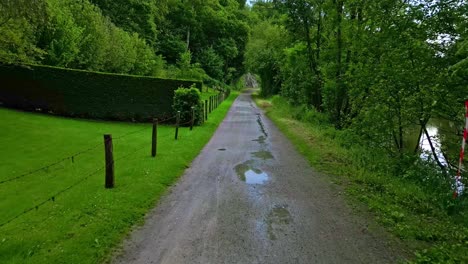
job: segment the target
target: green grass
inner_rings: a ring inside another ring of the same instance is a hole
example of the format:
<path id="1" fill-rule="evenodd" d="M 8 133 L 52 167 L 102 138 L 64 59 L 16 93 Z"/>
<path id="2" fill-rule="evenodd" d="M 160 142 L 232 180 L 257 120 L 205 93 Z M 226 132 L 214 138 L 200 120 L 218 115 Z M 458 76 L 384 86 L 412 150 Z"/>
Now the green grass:
<path id="1" fill-rule="evenodd" d="M 216 90 L 212 88 L 204 87 L 203 88 L 203 92 L 201 93 L 201 97 L 204 103 L 206 101 L 204 100 L 209 100 L 210 95 L 211 96 L 215 96 L 219 94 L 219 91 Z"/>
<path id="2" fill-rule="evenodd" d="M 385 227 L 389 231 L 406 247 L 403 251 L 410 251 L 409 258 L 413 263 L 468 263 L 468 216 L 466 203 L 467 199 L 462 199 L 460 204 L 449 204 L 457 202 L 450 198 L 450 188 L 446 193 L 438 194 L 434 191 L 417 183 L 413 178 L 419 173 L 426 177 L 432 172 L 421 167 L 403 172 L 405 175 L 393 175 L 390 171 L 389 161 L 383 151 L 367 149 L 352 140 L 352 136 L 344 131 L 337 131 L 319 114 L 301 107 L 289 105 L 283 98 L 263 99 L 256 97 L 256 101 L 259 106 L 265 109 L 266 113 L 285 135 L 291 140 L 299 152 L 303 154 L 314 168 L 326 173 L 331 180 L 342 185 L 346 191 L 349 201 L 358 207 L 365 205 L 380 225 Z"/>
<path id="3" fill-rule="evenodd" d="M 169 186 L 171 186 L 190 164 L 210 138 L 226 114 L 237 94 L 233 94 L 210 115 L 209 121 L 191 131 L 187 128 L 181 128 L 179 141 L 174 141 L 174 127 L 160 126 L 158 130 L 158 154 L 156 158 L 150 157 L 151 139 L 151 125 L 77 120 L 31 113 L 21 112 L 0 108 L 0 182 L 40 167 L 93 146 L 97 147 L 70 160 L 64 162 L 16 180 L 0 184 L 0 225 L 55 195 L 55 201 L 50 200 L 39 207 L 18 217 L 0 228 L 0 263 L 99 263 L 107 260 L 114 249 L 135 224 L 141 223 L 144 216 Z M 83 181 L 89 175 L 96 170 L 104 167 L 103 134 L 110 133 L 114 139 L 115 177 L 116 187 L 110 190 L 104 188 L 104 171 L 100 171 Z M 143 131 L 118 139 L 119 137 L 142 129 Z M 56 196 L 57 193 L 70 187 L 74 187 Z"/>

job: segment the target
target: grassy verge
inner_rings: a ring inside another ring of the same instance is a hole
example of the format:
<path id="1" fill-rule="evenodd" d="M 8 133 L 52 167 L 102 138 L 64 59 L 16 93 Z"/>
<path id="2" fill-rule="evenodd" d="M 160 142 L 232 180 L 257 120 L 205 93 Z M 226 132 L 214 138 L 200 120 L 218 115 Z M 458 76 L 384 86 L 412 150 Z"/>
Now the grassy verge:
<path id="1" fill-rule="evenodd" d="M 158 154 L 156 158 L 150 157 L 151 139 L 151 125 L 76 120 L 30 113 L 21 112 L 0 108 L 0 120 L 2 124 L 0 132 L 0 182 L 20 176 L 34 169 L 39 168 L 90 147 L 89 151 L 50 167 L 0 184 L 0 258 L 0 263 L 98 263 L 107 260 L 113 248 L 117 246 L 133 225 L 141 222 L 145 214 L 155 203 L 168 187 L 173 184 L 190 164 L 211 137 L 236 97 L 234 93 L 211 114 L 208 122 L 192 131 L 187 128 L 181 128 L 178 141 L 174 141 L 174 128 L 167 126 L 160 126 L 158 130 Z M 102 169 L 104 164 L 103 139 L 104 133 L 112 133 L 114 140 L 115 176 L 116 188 L 109 190 L 104 189 L 104 170 L 93 174 L 97 169 Z"/>
<path id="2" fill-rule="evenodd" d="M 216 90 L 212 88 L 206 87 L 204 87 L 203 90 L 202 94 L 201 92 L 203 103 L 205 100 L 209 100 L 210 96 L 215 96 L 219 94 L 219 91 Z"/>
<path id="3" fill-rule="evenodd" d="M 416 178 L 416 174 L 422 174 L 426 177 L 432 173 L 423 166 L 411 170 L 405 171 L 400 175 L 395 175 L 390 168 L 389 162 L 385 157 L 384 151 L 372 150 L 366 148 L 353 141 L 353 136 L 343 131 L 337 131 L 332 127 L 318 114 L 297 106 L 291 106 L 282 97 L 275 97 L 271 99 L 263 99 L 256 97 L 257 104 L 264 109 L 271 119 L 309 161 L 313 167 L 328 174 L 333 180 L 342 184 L 345 188 L 348 198 L 359 204 L 364 204 L 374 214 L 377 221 L 407 245 L 409 250 L 416 253 L 411 258 L 412 263 L 468 263 L 468 217 L 466 206 L 460 205 L 449 205 L 451 198 L 443 199 L 444 194 L 437 196 L 435 192 L 422 186 L 411 178 Z"/>

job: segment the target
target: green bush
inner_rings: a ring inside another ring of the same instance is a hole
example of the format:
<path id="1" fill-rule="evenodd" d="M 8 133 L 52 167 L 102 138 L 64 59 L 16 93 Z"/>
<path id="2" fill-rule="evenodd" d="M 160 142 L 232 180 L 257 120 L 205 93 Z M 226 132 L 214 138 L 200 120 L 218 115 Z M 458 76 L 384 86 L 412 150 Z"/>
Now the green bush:
<path id="1" fill-rule="evenodd" d="M 128 121 L 148 121 L 155 117 L 164 118 L 175 115 L 171 104 L 173 100 L 174 91 L 180 87 L 190 88 L 194 85 L 201 90 L 202 83 L 195 81 L 176 80 L 124 75 L 110 74 L 43 66 L 17 66 L 0 64 L 0 105 L 30 111 L 43 111 L 66 116 L 101 119 Z"/>
<path id="2" fill-rule="evenodd" d="M 202 104 L 201 95 L 200 91 L 192 86 L 190 89 L 180 88 L 175 91 L 173 105 L 173 110 L 181 112 L 181 119 L 180 123 L 185 124 L 190 122 L 192 116 L 192 112 L 191 107 L 194 106 L 195 108 L 195 120 L 194 124 L 199 125 L 203 122 L 203 111 Z"/>

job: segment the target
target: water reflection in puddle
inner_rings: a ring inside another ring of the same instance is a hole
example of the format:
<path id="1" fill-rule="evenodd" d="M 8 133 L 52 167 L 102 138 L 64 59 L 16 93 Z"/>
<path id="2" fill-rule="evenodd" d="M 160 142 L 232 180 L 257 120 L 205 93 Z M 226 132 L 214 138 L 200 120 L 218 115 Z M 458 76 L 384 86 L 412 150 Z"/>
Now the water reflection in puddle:
<path id="1" fill-rule="evenodd" d="M 247 170 L 249 171 L 245 172 L 245 182 L 248 184 L 263 184 L 268 180 L 268 176 L 266 173 L 259 170 L 253 171 L 255 170 Z"/>
<path id="2" fill-rule="evenodd" d="M 268 174 L 257 168 L 253 168 L 253 161 L 248 161 L 241 164 L 239 164 L 234 168 L 240 180 L 252 185 L 255 184 L 263 184 L 267 181 L 269 177 Z"/>

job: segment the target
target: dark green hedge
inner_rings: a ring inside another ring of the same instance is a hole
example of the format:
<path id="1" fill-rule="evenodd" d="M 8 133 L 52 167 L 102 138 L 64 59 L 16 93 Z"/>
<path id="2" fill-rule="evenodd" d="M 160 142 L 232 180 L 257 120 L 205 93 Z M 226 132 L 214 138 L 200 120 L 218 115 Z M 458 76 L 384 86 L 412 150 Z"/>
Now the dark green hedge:
<path id="1" fill-rule="evenodd" d="M 77 70 L 73 70 L 44 66 L 24 66 L 0 65 L 0 105 L 30 111 L 42 111 L 60 115 L 85 118 L 133 121 L 148 121 L 154 117 L 163 118 L 173 115 L 172 104 L 175 90 L 182 86 L 188 88 L 194 84 L 201 91 L 202 83 L 197 81 L 175 80 L 135 76 L 100 73 Z"/>

